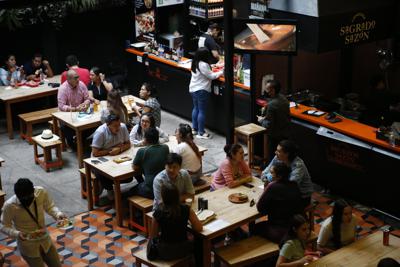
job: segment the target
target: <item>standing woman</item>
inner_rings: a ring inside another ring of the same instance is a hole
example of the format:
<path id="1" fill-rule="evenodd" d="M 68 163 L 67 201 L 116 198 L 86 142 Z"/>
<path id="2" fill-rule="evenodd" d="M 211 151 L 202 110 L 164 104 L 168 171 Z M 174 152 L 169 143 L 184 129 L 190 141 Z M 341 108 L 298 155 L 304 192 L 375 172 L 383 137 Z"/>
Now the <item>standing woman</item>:
<path id="1" fill-rule="evenodd" d="M 5 59 L 5 65 L 0 68 L 0 86 L 4 86 L 13 85 L 17 82 L 21 82 L 21 81 L 24 77 L 23 67 L 19 68 L 16 64 L 16 59 L 14 55 L 10 54 Z"/>
<path id="2" fill-rule="evenodd" d="M 107 95 L 113 88 L 113 87 L 112 83 L 106 81 L 105 78 L 105 74 L 101 73 L 99 68 L 97 67 L 93 67 L 90 71 L 89 75 L 91 81 L 88 86 L 89 97 L 91 101 L 92 102 L 96 102 L 94 103 L 99 104 L 101 100 L 102 101 L 107 100 Z M 121 120 L 122 122 L 122 118 L 121 116 Z"/>
<path id="3" fill-rule="evenodd" d="M 128 112 L 126 107 L 123 103 L 120 95 L 118 91 L 119 90 L 112 90 L 108 93 L 107 98 L 107 109 L 102 110 L 101 115 L 101 120 L 103 124 L 108 116 L 108 115 L 113 114 L 118 115 L 122 123 L 127 124 L 129 121 Z"/>
<path id="4" fill-rule="evenodd" d="M 200 179 L 202 175 L 202 157 L 197 146 L 193 140 L 192 128 L 187 124 L 179 124 L 179 126 L 175 133 L 176 133 L 176 137 L 178 144 L 174 152 L 178 154 L 182 157 L 182 163 L 181 168 L 186 169 L 189 173 L 191 177 L 193 185 L 199 185 L 204 181 Z"/>
<path id="5" fill-rule="evenodd" d="M 214 174 L 213 180 L 211 186 L 213 190 L 228 186 L 229 188 L 233 188 L 238 186 L 244 183 L 250 182 L 252 179 L 251 171 L 248 165 L 244 160 L 244 151 L 240 144 L 235 144 L 231 145 L 229 144 L 224 146 L 224 150 L 227 156 L 221 164 L 218 170 Z"/>
<path id="6" fill-rule="evenodd" d="M 210 53 L 208 49 L 204 47 L 197 50 L 193 59 L 191 69 L 191 79 L 189 87 L 189 91 L 191 94 L 193 102 L 192 118 L 192 122 L 193 132 L 196 136 L 198 138 L 208 139 L 211 138 L 210 134 L 206 133 L 204 128 L 206 111 L 208 101 L 211 90 L 211 84 L 212 80 L 216 79 L 223 74 L 223 70 L 217 72 L 213 72 L 208 61 L 210 57 Z"/>
<path id="7" fill-rule="evenodd" d="M 331 253 L 335 250 L 347 245 L 355 241 L 356 235 L 357 219 L 352 213 L 352 208 L 344 199 L 340 199 L 335 202 L 332 213 L 332 216 L 326 219 L 322 224 L 319 234 L 317 242 L 318 250 L 325 254 Z"/>

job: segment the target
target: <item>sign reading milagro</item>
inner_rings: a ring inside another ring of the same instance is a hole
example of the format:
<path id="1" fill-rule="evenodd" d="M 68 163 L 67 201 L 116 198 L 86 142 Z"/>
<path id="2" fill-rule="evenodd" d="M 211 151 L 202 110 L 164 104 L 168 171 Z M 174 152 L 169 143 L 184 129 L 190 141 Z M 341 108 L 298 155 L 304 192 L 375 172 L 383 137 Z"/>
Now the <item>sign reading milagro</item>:
<path id="1" fill-rule="evenodd" d="M 340 28 L 339 36 L 342 38 L 345 45 L 354 44 L 361 42 L 365 42 L 370 41 L 371 31 L 375 30 L 377 26 L 377 21 L 374 19 L 368 19 L 366 15 L 361 12 L 357 12 L 352 18 L 351 24 L 345 25 Z"/>

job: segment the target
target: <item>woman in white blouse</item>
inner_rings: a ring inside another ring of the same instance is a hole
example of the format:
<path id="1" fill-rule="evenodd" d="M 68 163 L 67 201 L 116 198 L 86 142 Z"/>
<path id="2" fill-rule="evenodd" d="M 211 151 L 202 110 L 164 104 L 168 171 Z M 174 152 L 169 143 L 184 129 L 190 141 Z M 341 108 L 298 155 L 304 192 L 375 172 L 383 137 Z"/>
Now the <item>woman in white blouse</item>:
<path id="1" fill-rule="evenodd" d="M 169 139 L 168 135 L 159 128 L 155 126 L 155 120 L 152 114 L 150 113 L 143 113 L 141 117 L 139 123 L 135 125 L 132 129 L 130 133 L 130 143 L 136 146 L 143 146 L 145 145 L 144 138 L 144 131 L 149 128 L 152 127 L 157 129 L 159 133 L 159 142 L 160 144 L 165 143 L 169 141 Z"/>
<path id="2" fill-rule="evenodd" d="M 344 199 L 340 199 L 335 202 L 333 209 L 332 216 L 326 219 L 323 223 L 320 230 L 317 242 L 318 248 L 322 253 L 327 254 L 332 252 L 355 241 L 356 233 L 357 221 L 356 217 L 352 213 L 352 208 Z"/>

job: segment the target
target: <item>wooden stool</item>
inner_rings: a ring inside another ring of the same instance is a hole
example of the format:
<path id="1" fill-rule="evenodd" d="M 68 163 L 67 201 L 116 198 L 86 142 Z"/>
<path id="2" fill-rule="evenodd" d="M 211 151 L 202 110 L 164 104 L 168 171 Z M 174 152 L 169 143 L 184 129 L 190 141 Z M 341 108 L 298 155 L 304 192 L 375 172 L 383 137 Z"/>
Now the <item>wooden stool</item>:
<path id="1" fill-rule="evenodd" d="M 143 249 L 133 254 L 135 257 L 136 261 L 135 263 L 137 267 L 141 267 L 143 263 L 147 266 L 152 267 L 176 267 L 180 266 L 184 267 L 185 266 L 189 266 L 189 261 L 190 261 L 192 257 L 190 256 L 181 259 L 169 261 L 157 260 L 151 261 L 147 259 L 146 252 L 146 248 Z"/>
<path id="2" fill-rule="evenodd" d="M 33 143 L 34 147 L 34 159 L 36 164 L 38 164 L 48 172 L 50 168 L 62 168 L 63 164 L 62 157 L 61 151 L 62 153 L 62 146 L 61 148 L 62 143 L 59 139 L 47 141 L 43 139 L 39 135 L 32 138 Z M 51 151 L 52 147 L 56 149 L 56 155 L 57 159 L 53 161 L 52 160 L 52 155 Z M 38 144 L 43 150 L 43 154 L 38 154 L 38 150 L 37 148 Z M 59 137 L 57 136 L 53 134 L 53 136 Z"/>
<path id="3" fill-rule="evenodd" d="M 99 201 L 99 193 L 98 193 L 100 188 L 99 183 L 99 181 L 93 173 L 91 173 L 92 193 L 93 198 L 93 202 L 97 204 Z M 86 199 L 88 194 L 87 195 L 86 184 L 86 175 L 85 168 L 84 168 L 79 169 L 79 170 L 81 182 L 81 197 L 84 199 Z"/>
<path id="4" fill-rule="evenodd" d="M 254 136 L 258 134 L 264 134 L 264 155 L 262 160 L 265 161 L 267 156 L 267 133 L 266 128 L 263 127 L 259 125 L 252 123 L 244 125 L 235 128 L 234 135 L 234 143 L 238 143 L 238 136 L 241 135 L 245 137 L 246 137 L 248 152 L 248 163 L 251 168 L 253 163 Z"/>
<path id="5" fill-rule="evenodd" d="M 151 210 L 153 206 L 153 200 L 136 195 L 133 196 L 128 198 L 129 208 L 130 219 L 129 222 L 129 226 L 134 227 L 142 231 L 147 234 L 149 229 L 148 230 L 148 225 L 146 215 L 147 212 L 151 211 Z M 135 211 L 138 210 L 142 213 L 142 217 L 143 225 L 139 224 L 135 219 Z"/>

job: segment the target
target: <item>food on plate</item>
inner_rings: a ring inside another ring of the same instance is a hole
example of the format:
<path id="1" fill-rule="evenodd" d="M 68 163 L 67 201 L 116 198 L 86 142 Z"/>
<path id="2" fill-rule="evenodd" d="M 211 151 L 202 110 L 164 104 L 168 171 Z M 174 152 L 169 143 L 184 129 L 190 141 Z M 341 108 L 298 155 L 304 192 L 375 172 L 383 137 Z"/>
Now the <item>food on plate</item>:
<path id="1" fill-rule="evenodd" d="M 72 223 L 68 218 L 64 218 L 66 219 L 62 219 L 58 221 L 57 220 L 56 227 L 61 228 L 67 227 L 73 224 Z"/>

